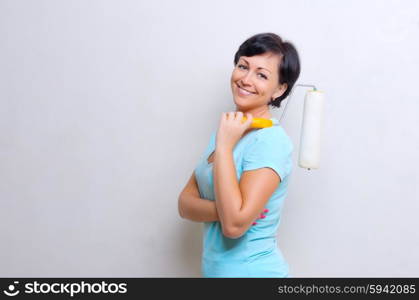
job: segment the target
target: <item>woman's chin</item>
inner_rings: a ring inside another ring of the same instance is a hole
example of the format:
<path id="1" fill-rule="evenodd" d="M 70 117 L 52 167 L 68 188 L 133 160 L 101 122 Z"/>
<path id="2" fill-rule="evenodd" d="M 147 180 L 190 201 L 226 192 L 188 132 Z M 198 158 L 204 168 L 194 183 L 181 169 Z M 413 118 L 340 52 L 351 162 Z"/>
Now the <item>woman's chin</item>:
<path id="1" fill-rule="evenodd" d="M 236 107 L 238 109 L 242 107 L 242 105 L 240 101 L 237 101 L 234 97 L 234 100 L 233 100 Z"/>
<path id="2" fill-rule="evenodd" d="M 242 109 L 248 107 L 250 103 L 249 101 L 245 101 L 247 100 L 240 97 L 234 96 L 233 98 L 234 104 L 235 104 L 237 108 L 241 108 Z"/>

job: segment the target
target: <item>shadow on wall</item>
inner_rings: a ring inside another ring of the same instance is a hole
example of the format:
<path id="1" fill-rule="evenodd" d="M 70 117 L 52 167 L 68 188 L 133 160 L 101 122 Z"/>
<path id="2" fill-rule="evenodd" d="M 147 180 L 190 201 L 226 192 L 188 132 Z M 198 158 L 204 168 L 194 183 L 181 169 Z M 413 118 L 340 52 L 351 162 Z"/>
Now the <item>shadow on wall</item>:
<path id="1" fill-rule="evenodd" d="M 183 224 L 178 235 L 179 241 L 176 246 L 178 249 L 177 253 L 180 253 L 179 258 L 179 264 L 181 267 L 182 273 L 179 273 L 179 277 L 202 277 L 201 272 L 201 263 L 202 241 L 202 232 L 204 224 L 202 223 L 197 223 L 182 219 Z"/>

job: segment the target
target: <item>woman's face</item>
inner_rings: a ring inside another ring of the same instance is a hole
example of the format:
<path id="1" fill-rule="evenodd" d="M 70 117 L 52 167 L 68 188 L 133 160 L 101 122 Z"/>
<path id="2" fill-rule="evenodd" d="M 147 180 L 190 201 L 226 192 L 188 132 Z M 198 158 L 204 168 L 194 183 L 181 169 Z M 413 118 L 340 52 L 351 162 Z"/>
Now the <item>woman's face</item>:
<path id="1" fill-rule="evenodd" d="M 250 57 L 245 56 L 241 56 L 233 70 L 231 77 L 231 86 L 235 104 L 236 104 L 238 110 L 243 112 L 266 106 L 271 100 L 276 98 L 283 94 L 287 88 L 287 84 L 279 85 L 279 80 L 278 68 L 280 61 L 280 56 L 269 52 L 263 54 Z"/>

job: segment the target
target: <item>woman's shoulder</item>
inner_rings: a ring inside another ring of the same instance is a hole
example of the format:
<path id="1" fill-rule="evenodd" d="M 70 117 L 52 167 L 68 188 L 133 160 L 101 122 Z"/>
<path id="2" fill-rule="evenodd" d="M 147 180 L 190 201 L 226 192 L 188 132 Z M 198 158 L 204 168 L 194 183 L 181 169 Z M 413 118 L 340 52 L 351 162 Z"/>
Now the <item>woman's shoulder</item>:
<path id="1" fill-rule="evenodd" d="M 293 148 L 293 144 L 291 139 L 283 127 L 279 125 L 275 126 L 274 126 L 258 130 L 256 137 L 257 140 L 269 143 L 275 144 L 279 144 L 283 145 L 286 144 Z"/>

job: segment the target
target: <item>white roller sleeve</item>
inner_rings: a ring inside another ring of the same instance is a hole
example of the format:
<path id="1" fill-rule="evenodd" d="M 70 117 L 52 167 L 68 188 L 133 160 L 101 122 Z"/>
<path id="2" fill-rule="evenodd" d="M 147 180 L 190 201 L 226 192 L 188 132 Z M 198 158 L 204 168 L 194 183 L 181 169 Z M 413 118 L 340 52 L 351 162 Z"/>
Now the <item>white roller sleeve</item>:
<path id="1" fill-rule="evenodd" d="M 306 168 L 315 169 L 319 168 L 320 158 L 320 151 L 323 121 L 324 92 L 311 90 L 306 93 L 304 104 L 300 144 L 299 155 L 299 167 Z"/>

